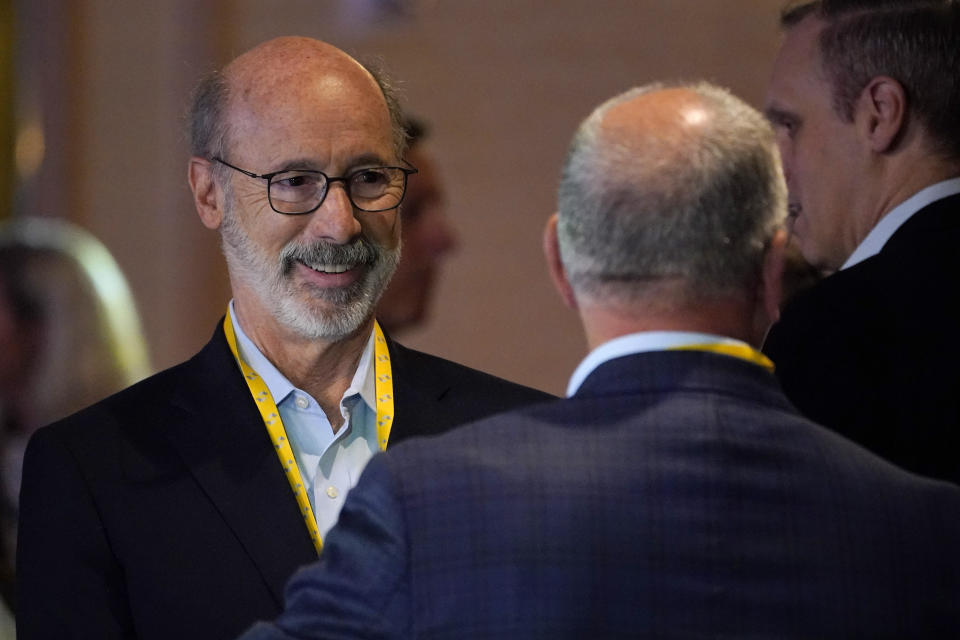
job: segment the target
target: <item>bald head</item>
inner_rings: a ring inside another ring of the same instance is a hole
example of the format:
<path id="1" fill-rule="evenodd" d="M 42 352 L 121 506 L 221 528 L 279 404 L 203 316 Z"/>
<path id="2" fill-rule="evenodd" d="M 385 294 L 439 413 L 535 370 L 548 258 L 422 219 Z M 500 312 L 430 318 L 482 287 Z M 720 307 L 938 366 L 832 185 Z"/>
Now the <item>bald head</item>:
<path id="1" fill-rule="evenodd" d="M 705 98 L 686 86 L 652 91 L 639 91 L 631 98 L 629 93 L 619 100 L 615 100 L 600 117 L 598 123 L 598 132 L 604 144 L 620 144 L 630 149 L 631 153 L 642 156 L 657 157 L 664 164 L 677 163 L 700 143 L 710 124 L 711 110 Z"/>
<path id="2" fill-rule="evenodd" d="M 323 75 L 356 75 L 374 83 L 373 77 L 362 65 L 346 53 L 330 44 L 310 38 L 295 36 L 282 36 L 264 42 L 237 57 L 225 67 L 224 74 L 238 91 L 251 91 L 272 92 L 292 89 L 288 84 L 290 79 L 308 69 L 322 70 Z"/>
<path id="3" fill-rule="evenodd" d="M 311 38 L 287 36 L 266 41 L 236 58 L 221 71 L 214 71 L 203 78 L 195 91 L 189 118 L 192 155 L 205 158 L 226 156 L 231 142 L 244 133 L 238 127 L 238 116 L 253 116 L 249 121 L 289 116 L 292 110 L 319 101 L 342 105 L 345 109 L 356 103 L 367 104 L 382 117 L 391 131 L 393 146 L 398 157 L 402 155 L 406 140 L 399 103 L 392 87 L 382 72 L 369 69 L 336 47 Z"/>
<path id="4" fill-rule="evenodd" d="M 605 103 L 586 119 L 574 137 L 564 169 L 558 196 L 558 236 L 564 268 L 576 294 L 582 298 L 634 300 L 668 281 L 684 299 L 734 295 L 753 288 L 760 273 L 765 247 L 786 214 L 785 192 L 772 131 L 759 113 L 724 90 L 704 83 L 677 87 L 653 85 L 632 90 Z"/>

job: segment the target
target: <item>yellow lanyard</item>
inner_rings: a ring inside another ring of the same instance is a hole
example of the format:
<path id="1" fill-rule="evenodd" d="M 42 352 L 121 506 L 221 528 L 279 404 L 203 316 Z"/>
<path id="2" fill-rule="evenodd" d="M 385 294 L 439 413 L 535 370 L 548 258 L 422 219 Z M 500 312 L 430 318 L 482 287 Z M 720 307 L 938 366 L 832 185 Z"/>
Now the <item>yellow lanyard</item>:
<path id="1" fill-rule="evenodd" d="M 774 363 L 761 352 L 745 344 L 719 343 L 704 343 L 680 346 L 671 348 L 670 350 L 704 351 L 718 353 L 730 356 L 756 364 L 772 372 L 774 371 Z"/>
<path id="2" fill-rule="evenodd" d="M 242 372 L 252 396 L 255 401 L 295 497 L 316 550 L 320 553 L 323 545 L 306 489 L 275 402 L 263 379 L 240 358 L 229 308 L 224 319 L 224 331 L 231 350 Z M 389 353 L 385 338 L 379 324 L 374 321 L 374 358 L 375 386 L 377 401 L 377 438 L 381 450 L 385 449 L 390 435 L 394 414 L 394 403 L 392 387 L 392 374 Z"/>

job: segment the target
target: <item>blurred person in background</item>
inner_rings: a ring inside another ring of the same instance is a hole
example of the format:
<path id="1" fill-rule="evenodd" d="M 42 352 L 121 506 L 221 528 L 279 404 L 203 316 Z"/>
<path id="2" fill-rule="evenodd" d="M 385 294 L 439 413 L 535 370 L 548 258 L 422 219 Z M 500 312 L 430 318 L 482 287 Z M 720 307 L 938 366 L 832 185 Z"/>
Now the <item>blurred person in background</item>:
<path id="1" fill-rule="evenodd" d="M 0 478 L 2 482 L 3 596 L 12 598 L 11 580 L 16 539 L 17 511 L 23 453 L 29 436 L 38 428 L 73 413 L 149 375 L 151 368 L 140 322 L 127 282 L 108 250 L 94 236 L 79 227 L 59 219 L 28 217 L 7 222 L 0 230 L 0 440 Z"/>
<path id="2" fill-rule="evenodd" d="M 418 173 L 410 177 L 406 195 L 400 208 L 401 228 L 401 258 L 396 270 L 378 305 L 377 318 L 386 331 L 396 333 L 415 328 L 423 324 L 427 318 L 441 264 L 458 246 L 457 236 L 446 214 L 446 196 L 437 166 L 424 140 L 428 132 L 427 123 L 408 115 L 404 122 L 409 142 L 405 156 L 409 163 L 418 169 Z"/>

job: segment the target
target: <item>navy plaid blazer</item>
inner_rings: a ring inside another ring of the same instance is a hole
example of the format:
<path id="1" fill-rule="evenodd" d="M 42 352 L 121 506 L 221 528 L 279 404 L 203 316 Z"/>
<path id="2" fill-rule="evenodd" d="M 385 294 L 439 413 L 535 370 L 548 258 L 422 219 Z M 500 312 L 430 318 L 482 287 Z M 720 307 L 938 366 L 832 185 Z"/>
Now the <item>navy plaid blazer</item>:
<path id="1" fill-rule="evenodd" d="M 617 358 L 596 368 L 574 397 L 496 416 L 435 438 L 415 439 L 373 459 L 351 493 L 319 562 L 298 572 L 286 588 L 286 612 L 273 623 L 256 625 L 243 640 L 291 638 L 732 638 L 957 637 L 960 632 L 960 488 L 914 476 L 801 417 L 784 397 L 773 375 L 758 366 L 728 356 L 699 352 L 653 352 Z"/>

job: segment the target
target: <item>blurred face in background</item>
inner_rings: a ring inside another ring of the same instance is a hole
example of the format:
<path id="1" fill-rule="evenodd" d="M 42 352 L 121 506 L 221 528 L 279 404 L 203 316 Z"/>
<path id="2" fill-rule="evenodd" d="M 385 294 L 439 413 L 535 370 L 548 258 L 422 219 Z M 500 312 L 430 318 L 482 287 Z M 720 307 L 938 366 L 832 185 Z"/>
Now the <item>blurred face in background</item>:
<path id="1" fill-rule="evenodd" d="M 379 304 L 377 317 L 382 326 L 389 331 L 408 329 L 420 324 L 426 319 L 442 261 L 457 247 L 457 237 L 446 215 L 446 200 L 436 166 L 421 142 L 407 150 L 406 159 L 420 171 L 409 178 L 407 191 L 400 211 L 401 221 L 402 255 L 397 269 Z"/>
<path id="2" fill-rule="evenodd" d="M 0 387 L 2 391 L 0 402 L 7 406 L 23 386 L 29 362 L 29 354 L 33 351 L 36 341 L 31 339 L 32 333 L 24 330 L 21 314 L 16 307 L 4 274 L 0 273 Z"/>

